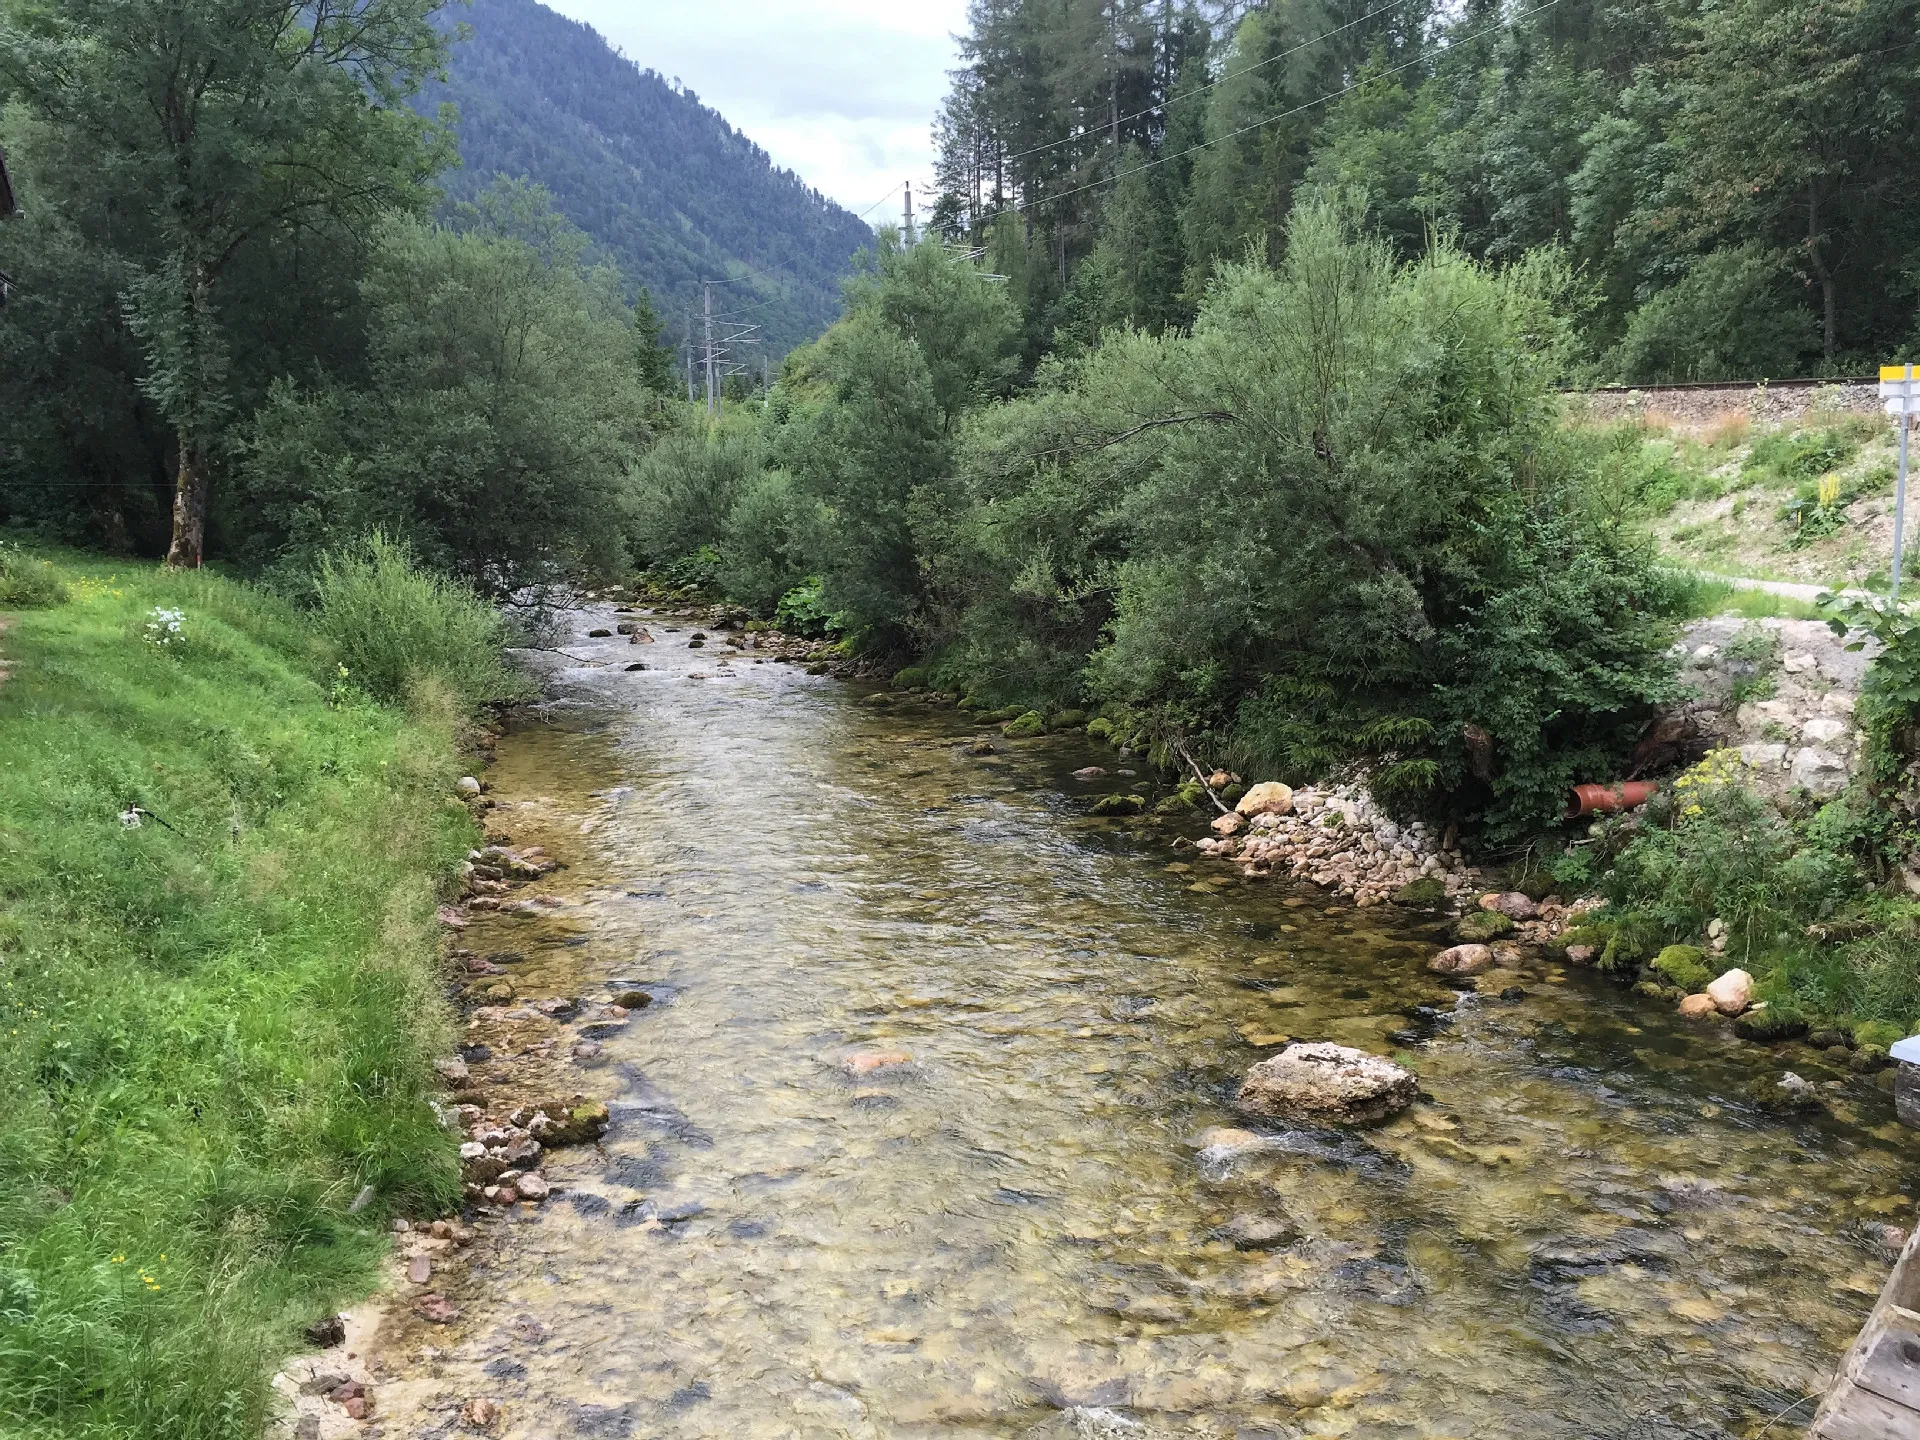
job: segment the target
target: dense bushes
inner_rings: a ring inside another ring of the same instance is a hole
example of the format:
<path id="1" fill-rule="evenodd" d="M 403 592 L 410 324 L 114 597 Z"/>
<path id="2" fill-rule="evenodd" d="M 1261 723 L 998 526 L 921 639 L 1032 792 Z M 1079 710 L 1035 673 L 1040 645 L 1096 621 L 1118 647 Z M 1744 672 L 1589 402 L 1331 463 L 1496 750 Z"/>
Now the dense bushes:
<path id="1" fill-rule="evenodd" d="M 276 385 L 250 429 L 239 503 L 227 517 L 229 539 L 245 553 L 297 570 L 338 539 L 379 528 L 406 542 L 423 559 L 497 595 L 523 583 L 614 571 L 624 562 L 614 513 L 621 473 L 642 451 L 649 407 L 617 274 L 583 264 L 583 238 L 548 209 L 544 195 L 525 186 L 500 186 L 456 228 L 399 217 L 382 229 L 363 290 L 370 311 L 368 384 Z"/>
<path id="2" fill-rule="evenodd" d="M 733 422 L 667 442 L 632 477 L 627 513 L 650 518 L 656 564 L 710 545 L 714 581 L 765 613 L 805 577 L 818 577 L 822 607 L 857 645 L 901 659 L 926 654 L 935 680 L 998 704 L 1107 705 L 1153 739 L 1187 738 L 1222 758 L 1298 781 L 1362 760 L 1375 767 L 1375 790 L 1404 808 L 1446 809 L 1508 837 L 1553 816 L 1567 783 L 1608 773 L 1654 705 L 1672 693 L 1667 616 L 1678 599 L 1602 483 L 1606 441 L 1564 431 L 1552 403 L 1566 274 L 1547 260 L 1496 273 L 1443 246 L 1415 265 L 1402 263 L 1337 203 L 1315 201 L 1296 211 L 1279 268 L 1252 261 L 1222 268 L 1189 334 L 1117 330 L 1041 365 L 1030 392 L 1004 399 L 1018 336 L 1005 294 L 967 258 L 941 245 L 883 246 L 870 273 L 850 288 L 850 314 L 817 345 L 792 357 L 760 416 L 766 469 L 744 474 L 751 445 Z"/>

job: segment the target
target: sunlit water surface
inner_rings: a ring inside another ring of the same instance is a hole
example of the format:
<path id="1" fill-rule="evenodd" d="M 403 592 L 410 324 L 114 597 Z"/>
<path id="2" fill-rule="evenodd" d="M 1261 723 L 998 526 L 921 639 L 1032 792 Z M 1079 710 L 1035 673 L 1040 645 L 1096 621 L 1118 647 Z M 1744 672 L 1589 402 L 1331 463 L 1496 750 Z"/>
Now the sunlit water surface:
<path id="1" fill-rule="evenodd" d="M 1467 1003 L 1424 972 L 1437 932 L 1406 914 L 1327 910 L 1324 893 L 1168 871 L 1173 831 L 1092 819 L 1074 768 L 1101 757 L 1066 739 L 1004 744 L 996 758 L 965 753 L 976 732 L 955 712 L 864 703 L 861 688 L 685 647 L 686 624 L 647 647 L 576 640 L 573 653 L 616 663 L 558 676 L 576 703 L 507 737 L 492 775 L 495 827 L 565 855 L 571 908 L 550 923 L 477 918 L 469 943 L 527 954 L 514 976 L 524 994 L 604 992 L 610 980 L 652 984 L 663 998 L 608 1044 L 611 1064 L 581 1082 L 610 1095 L 616 1122 L 602 1147 L 553 1156 L 546 1173 L 569 1188 L 479 1262 L 467 1327 L 405 1368 L 387 1413 L 388 1434 L 454 1433 L 462 1397 L 496 1397 L 512 1437 L 1160 1436 L 1715 1437 L 1794 1434 L 1885 1275 L 1866 1227 L 1910 1212 L 1916 1171 L 1883 1093 L 1851 1080 L 1819 1122 L 1761 1121 L 1732 1097 L 1762 1068 L 1837 1079 L 1819 1056 L 1716 1039 L 1592 977 L 1541 966 L 1495 973 Z M 1224 1160 L 1196 1148 L 1207 1127 L 1244 1125 L 1229 1103 L 1239 1078 L 1282 1035 L 1402 1052 L 1431 1098 L 1387 1126 L 1350 1134 L 1259 1125 L 1270 1147 Z M 910 1070 L 853 1079 L 842 1058 L 873 1047 L 910 1052 Z M 1269 1248 L 1235 1247 L 1264 1220 Z"/>

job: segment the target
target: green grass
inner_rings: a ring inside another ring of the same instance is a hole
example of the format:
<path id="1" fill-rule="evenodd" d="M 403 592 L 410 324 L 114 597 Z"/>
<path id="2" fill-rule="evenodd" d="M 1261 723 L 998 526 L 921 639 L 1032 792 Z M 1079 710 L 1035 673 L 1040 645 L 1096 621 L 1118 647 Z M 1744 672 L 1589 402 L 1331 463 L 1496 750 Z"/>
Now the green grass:
<path id="1" fill-rule="evenodd" d="M 370 1285 L 385 1247 L 385 1218 L 397 1211 L 440 1213 L 459 1196 L 454 1140 L 430 1113 L 431 1058 L 451 1033 L 436 981 L 435 888 L 472 841 L 472 820 L 447 795 L 455 770 L 454 710 L 425 689 L 410 716 L 343 689 L 332 706 L 318 676 L 335 674 L 336 658 L 283 602 L 220 578 L 56 557 L 67 602 L 21 614 L 0 641 L 14 674 L 0 689 L 0 1385 L 0 1436 L 18 1439 L 257 1436 L 268 1406 L 267 1378 L 307 1322 Z M 181 643 L 165 650 L 144 637 L 155 606 L 183 612 Z M 361 1185 L 373 1185 L 378 1202 L 355 1217 L 346 1210 Z M 120 817 L 135 804 L 157 817 L 131 828 Z"/>
<path id="2" fill-rule="evenodd" d="M 1810 602 L 1772 592 L 1739 586 L 1695 572 L 1684 577 L 1680 584 L 1679 601 L 1682 618 L 1691 619 L 1735 615 L 1747 618 L 1825 619 L 1825 614 Z"/>

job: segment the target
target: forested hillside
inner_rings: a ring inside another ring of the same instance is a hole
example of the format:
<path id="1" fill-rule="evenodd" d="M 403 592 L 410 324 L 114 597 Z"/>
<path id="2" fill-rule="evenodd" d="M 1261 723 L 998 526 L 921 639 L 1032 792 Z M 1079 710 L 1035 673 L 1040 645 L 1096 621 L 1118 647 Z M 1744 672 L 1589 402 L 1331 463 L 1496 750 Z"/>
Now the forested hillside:
<path id="1" fill-rule="evenodd" d="M 531 0 L 477 0 L 447 13 L 471 26 L 471 38 L 452 47 L 449 79 L 424 89 L 420 107 L 428 114 L 444 99 L 459 107 L 456 135 L 464 166 L 440 181 L 451 197 L 467 200 L 500 174 L 529 177 L 552 192 L 557 208 L 616 260 L 631 284 L 649 287 L 671 338 L 679 338 L 702 278 L 736 277 L 715 306 L 731 311 L 771 301 L 744 318 L 761 325 L 775 357 L 824 329 L 839 312 L 839 283 L 856 251 L 872 242 L 866 225 L 785 170 L 696 96 L 617 54 L 598 33 Z"/>
<path id="2" fill-rule="evenodd" d="M 1003 244 L 995 262 L 1031 294 L 1026 308 L 1088 331 L 1121 320 L 1154 327 L 1190 320 L 1218 261 L 1255 250 L 1277 259 L 1289 210 L 1303 190 L 1335 188 L 1363 196 L 1371 221 L 1410 257 L 1447 233 L 1471 255 L 1503 264 L 1550 247 L 1578 270 L 1567 304 L 1578 317 L 1582 374 L 1635 380 L 1769 377 L 1857 370 L 1893 356 L 1916 330 L 1916 282 L 1908 258 L 1920 233 L 1920 52 L 1912 45 L 1913 7 L 1879 0 L 1837 6 L 1814 0 L 1554 0 L 1444 7 L 1430 0 L 1354 0 L 1197 8 L 1167 0 L 976 0 L 962 66 L 941 117 L 943 220 L 950 233 L 985 241 L 1002 215 L 1018 215 L 1021 245 Z"/>

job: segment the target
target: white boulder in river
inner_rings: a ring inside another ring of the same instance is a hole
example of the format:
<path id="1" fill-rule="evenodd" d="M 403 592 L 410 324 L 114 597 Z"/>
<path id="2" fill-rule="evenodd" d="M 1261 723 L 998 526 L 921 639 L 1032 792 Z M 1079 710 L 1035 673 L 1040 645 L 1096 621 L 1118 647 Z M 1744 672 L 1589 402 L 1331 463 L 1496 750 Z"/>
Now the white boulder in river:
<path id="1" fill-rule="evenodd" d="M 1323 1042 L 1291 1044 L 1278 1054 L 1251 1067 L 1236 1100 L 1241 1108 L 1255 1113 L 1324 1124 L 1359 1124 L 1381 1119 L 1404 1108 L 1416 1098 L 1419 1086 L 1413 1073 L 1384 1058 L 1350 1047 Z"/>

